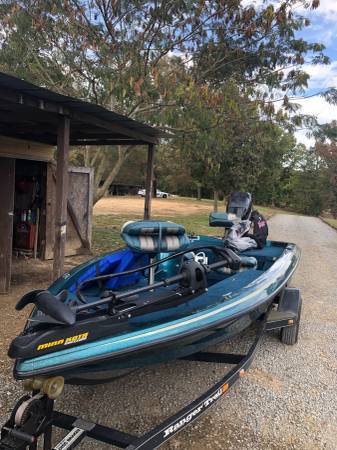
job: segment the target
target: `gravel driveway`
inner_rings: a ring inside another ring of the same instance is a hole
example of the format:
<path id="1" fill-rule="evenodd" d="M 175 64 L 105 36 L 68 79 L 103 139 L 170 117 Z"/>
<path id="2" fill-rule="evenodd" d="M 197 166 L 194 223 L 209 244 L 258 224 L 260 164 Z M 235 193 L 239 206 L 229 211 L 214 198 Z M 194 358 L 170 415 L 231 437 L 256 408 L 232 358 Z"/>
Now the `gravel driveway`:
<path id="1" fill-rule="evenodd" d="M 291 285 L 301 288 L 304 303 L 299 343 L 292 347 L 281 344 L 275 334 L 266 335 L 247 376 L 238 382 L 230 392 L 208 414 L 164 445 L 164 449 L 255 449 L 320 449 L 337 450 L 337 444 L 337 263 L 337 233 L 318 219 L 293 215 L 278 215 L 270 220 L 271 238 L 295 242 L 302 248 L 302 259 Z M 96 387 L 67 387 L 65 394 L 59 402 L 59 408 L 108 425 L 114 425 L 126 431 L 141 431 L 157 423 L 198 395 L 223 374 L 223 368 L 205 363 L 188 363 L 179 361 L 135 372 L 127 379 Z M 248 331 L 238 340 L 222 345 L 216 349 L 240 351 L 249 341 L 252 332 Z M 4 376 L 5 383 L 3 396 L 15 390 L 14 384 L 10 383 L 7 372 Z M 88 441 L 80 448 L 105 450 L 106 446 Z"/>

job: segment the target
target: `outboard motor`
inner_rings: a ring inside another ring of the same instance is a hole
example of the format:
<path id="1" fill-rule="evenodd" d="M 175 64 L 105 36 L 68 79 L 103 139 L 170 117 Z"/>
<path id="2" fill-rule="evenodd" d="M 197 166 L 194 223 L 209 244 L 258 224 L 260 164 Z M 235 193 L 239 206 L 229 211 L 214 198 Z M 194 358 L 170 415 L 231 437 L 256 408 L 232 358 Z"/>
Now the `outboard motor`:
<path id="1" fill-rule="evenodd" d="M 225 245 L 235 251 L 241 252 L 253 248 L 263 248 L 266 243 L 268 232 L 267 220 L 257 211 L 252 211 L 252 195 L 248 192 L 241 192 L 237 191 L 230 194 L 227 205 L 226 212 L 210 212 L 209 221 L 210 226 L 221 227 L 225 229 L 224 237 L 225 241 Z M 252 224 L 253 228 L 253 233 L 248 233 Z"/>
<path id="2" fill-rule="evenodd" d="M 252 197 L 250 193 L 246 192 L 234 192 L 230 195 L 227 207 L 228 218 L 230 218 L 235 222 L 228 232 L 226 238 L 225 243 L 227 246 L 235 251 L 243 251 L 254 248 L 263 248 L 266 244 L 268 233 L 268 227 L 267 222 L 263 216 L 256 210 L 252 212 Z M 250 225 L 253 225 L 253 233 L 249 233 Z"/>
<path id="3" fill-rule="evenodd" d="M 246 192 L 232 192 L 229 197 L 226 210 L 229 219 L 234 219 L 249 220 L 251 215 L 252 209 L 252 197 L 250 193 Z"/>

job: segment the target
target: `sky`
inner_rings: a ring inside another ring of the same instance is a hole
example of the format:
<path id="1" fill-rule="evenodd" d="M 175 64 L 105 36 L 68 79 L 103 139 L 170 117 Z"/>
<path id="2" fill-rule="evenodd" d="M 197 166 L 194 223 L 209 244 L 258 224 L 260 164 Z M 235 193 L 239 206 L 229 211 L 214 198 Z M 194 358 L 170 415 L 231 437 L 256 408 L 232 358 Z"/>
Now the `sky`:
<path id="1" fill-rule="evenodd" d="M 311 20 L 311 25 L 304 30 L 299 34 L 305 39 L 309 41 L 324 43 L 326 49 L 325 53 L 330 57 L 331 63 L 327 66 L 317 65 L 319 66 L 307 66 L 303 69 L 310 74 L 309 87 L 305 95 L 311 95 L 330 87 L 337 87 L 337 0 L 321 0 L 319 8 L 310 12 L 306 11 L 305 15 Z M 337 105 L 331 105 L 325 101 L 322 97 L 316 96 L 297 102 L 302 105 L 302 113 L 315 115 L 320 123 L 330 122 L 332 120 L 337 120 Z M 297 133 L 297 140 L 308 145 L 312 144 L 312 139 L 307 138 L 305 130 Z"/>
<path id="2" fill-rule="evenodd" d="M 332 62 L 328 66 L 316 65 L 317 66 L 305 65 L 303 69 L 310 75 L 308 87 L 304 96 L 310 96 L 330 87 L 337 87 L 337 0 L 320 0 L 320 7 L 314 10 L 307 10 L 301 7 L 297 7 L 297 11 L 310 19 L 311 24 L 297 35 L 310 42 L 316 42 L 324 44 L 326 48 L 325 52 Z M 337 119 L 337 105 L 331 105 L 319 96 L 315 96 L 301 100 L 296 100 L 301 106 L 301 113 L 316 116 L 319 123 L 326 123 Z M 297 140 L 309 146 L 313 143 L 313 139 L 306 136 L 307 132 L 303 130 L 296 133 Z M 257 5 L 263 3 L 263 0 L 244 0 L 243 3 Z M 265 0 L 264 5 L 271 3 L 277 3 L 277 0 Z"/>

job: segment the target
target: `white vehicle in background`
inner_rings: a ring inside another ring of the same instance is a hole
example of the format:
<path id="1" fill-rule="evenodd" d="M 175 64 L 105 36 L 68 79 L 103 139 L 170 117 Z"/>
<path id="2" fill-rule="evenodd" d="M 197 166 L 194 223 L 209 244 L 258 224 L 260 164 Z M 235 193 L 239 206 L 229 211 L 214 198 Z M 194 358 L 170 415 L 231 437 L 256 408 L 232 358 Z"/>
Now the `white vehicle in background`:
<path id="1" fill-rule="evenodd" d="M 161 191 L 157 189 L 156 193 L 156 197 L 159 198 L 167 198 L 172 196 L 172 194 L 165 192 Z M 139 189 L 137 194 L 140 196 L 145 197 L 146 194 L 146 190 L 144 189 Z"/>

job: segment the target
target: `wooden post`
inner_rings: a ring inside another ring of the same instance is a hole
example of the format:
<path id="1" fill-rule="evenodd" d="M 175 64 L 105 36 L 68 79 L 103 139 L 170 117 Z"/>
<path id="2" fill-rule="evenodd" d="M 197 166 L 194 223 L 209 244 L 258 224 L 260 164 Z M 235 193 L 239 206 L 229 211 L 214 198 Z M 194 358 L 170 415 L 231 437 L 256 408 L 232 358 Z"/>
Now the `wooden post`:
<path id="1" fill-rule="evenodd" d="M 56 194 L 55 217 L 55 238 L 54 249 L 53 272 L 53 278 L 54 280 L 60 277 L 64 271 L 64 260 L 66 237 L 67 215 L 68 183 L 69 144 L 70 121 L 68 117 L 60 116 L 59 120 L 57 140 L 57 157 L 56 180 Z"/>
<path id="2" fill-rule="evenodd" d="M 15 178 L 15 158 L 4 158 L 0 157 L 0 179 L 1 181 L 0 200 L 1 209 L 0 207 L 0 293 L 7 293 L 10 287 L 11 276 L 12 254 L 13 250 L 12 247 L 14 208 Z"/>
<path id="3" fill-rule="evenodd" d="M 200 201 L 201 201 L 201 194 L 202 196 L 201 192 L 201 189 L 202 187 L 200 183 L 197 183 L 197 200 Z"/>
<path id="4" fill-rule="evenodd" d="M 214 202 L 213 211 L 216 212 L 218 211 L 218 191 L 216 190 L 214 190 Z"/>
<path id="5" fill-rule="evenodd" d="M 154 163 L 154 148 L 155 150 L 154 144 L 149 144 L 148 149 L 147 170 L 145 190 L 145 194 L 144 215 L 144 220 L 149 220 L 151 216 L 151 209 L 152 195 L 153 185 Z"/>

